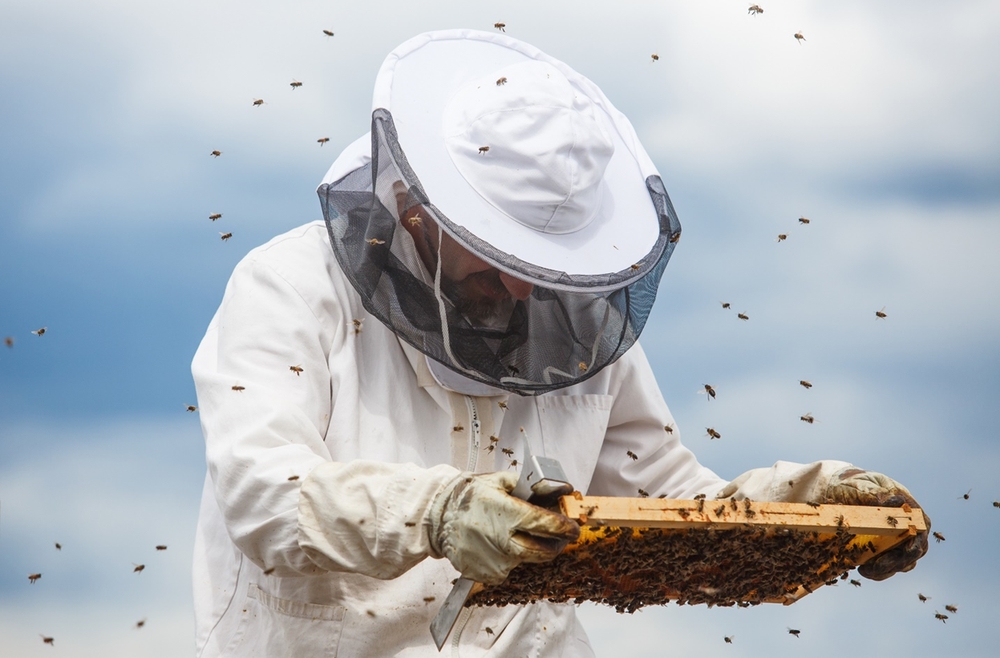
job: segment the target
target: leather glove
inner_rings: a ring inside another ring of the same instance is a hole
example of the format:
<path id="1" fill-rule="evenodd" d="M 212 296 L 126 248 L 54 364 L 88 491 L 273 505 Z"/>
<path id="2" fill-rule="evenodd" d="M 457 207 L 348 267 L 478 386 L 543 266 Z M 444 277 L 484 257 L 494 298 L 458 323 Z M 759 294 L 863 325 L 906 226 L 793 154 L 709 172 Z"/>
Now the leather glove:
<path id="1" fill-rule="evenodd" d="M 841 470 L 831 477 L 822 502 L 834 504 L 900 507 L 905 503 L 914 508 L 922 509 L 905 487 L 883 474 L 866 471 L 852 466 Z M 928 550 L 928 536 L 931 524 L 929 517 L 924 513 L 927 529 L 894 548 L 861 565 L 858 570 L 861 575 L 872 580 L 883 580 L 897 573 L 911 571 L 916 563 Z"/>
<path id="2" fill-rule="evenodd" d="M 432 549 L 440 556 L 445 556 L 464 577 L 493 586 L 504 581 L 509 571 L 522 562 L 546 562 L 556 557 L 568 543 L 577 539 L 580 531 L 578 524 L 565 516 L 528 503 L 510 495 L 517 483 L 518 475 L 509 471 L 484 474 L 463 473 L 445 487 L 432 503 L 428 533 Z"/>

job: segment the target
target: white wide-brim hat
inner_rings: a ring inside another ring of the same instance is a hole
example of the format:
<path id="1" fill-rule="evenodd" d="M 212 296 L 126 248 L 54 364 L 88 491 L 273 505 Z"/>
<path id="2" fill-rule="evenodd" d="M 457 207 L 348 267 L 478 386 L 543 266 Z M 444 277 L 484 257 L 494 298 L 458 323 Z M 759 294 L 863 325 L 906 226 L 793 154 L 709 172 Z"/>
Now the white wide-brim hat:
<path id="1" fill-rule="evenodd" d="M 608 288 L 620 288 L 642 278 L 659 259 L 665 243 L 664 226 L 652 200 L 648 180 L 659 175 L 626 117 L 613 106 L 593 82 L 534 47 L 504 35 L 470 30 L 447 30 L 422 34 L 403 43 L 388 55 L 376 78 L 372 108 L 390 112 L 401 151 L 429 200 L 447 219 L 501 254 L 476 252 L 502 269 L 532 281 L 525 271 L 549 271 L 534 282 L 550 284 L 557 272 L 586 279 L 610 275 Z M 528 267 L 508 267 L 517 260 Z"/>

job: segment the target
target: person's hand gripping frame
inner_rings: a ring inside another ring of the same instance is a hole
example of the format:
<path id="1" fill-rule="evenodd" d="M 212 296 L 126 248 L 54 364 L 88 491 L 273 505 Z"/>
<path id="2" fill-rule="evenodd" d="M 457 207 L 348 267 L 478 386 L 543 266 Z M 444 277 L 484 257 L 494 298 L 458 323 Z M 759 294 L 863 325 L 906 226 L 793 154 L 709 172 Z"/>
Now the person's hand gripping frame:
<path id="1" fill-rule="evenodd" d="M 555 503 L 559 496 L 571 494 L 573 490 L 556 460 L 532 456 L 525 441 L 525 458 L 520 477 L 508 472 L 477 474 L 463 473 L 445 487 L 435 500 L 431 509 L 429 535 L 432 548 L 437 554 L 447 557 L 462 576 L 456 583 L 431 625 L 432 635 L 440 651 L 476 581 L 493 586 L 502 583 L 513 568 L 522 562 L 545 562 L 554 559 L 569 543 L 579 538 L 580 529 L 576 522 L 563 515 L 544 508 Z"/>

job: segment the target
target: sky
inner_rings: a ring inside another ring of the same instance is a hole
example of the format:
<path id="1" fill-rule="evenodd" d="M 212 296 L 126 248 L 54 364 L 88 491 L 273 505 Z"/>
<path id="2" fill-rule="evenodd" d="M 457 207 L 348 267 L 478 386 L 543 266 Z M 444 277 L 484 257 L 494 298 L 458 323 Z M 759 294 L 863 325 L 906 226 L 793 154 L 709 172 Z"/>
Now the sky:
<path id="1" fill-rule="evenodd" d="M 687 446 L 724 478 L 780 460 L 842 459 L 889 475 L 908 486 L 944 537 L 912 571 L 880 583 L 824 588 L 790 607 L 762 606 L 749 610 L 667 606 L 624 616 L 592 605 L 579 609 L 598 655 L 759 655 L 766 652 L 840 657 L 845 643 L 886 654 L 993 656 L 997 642 L 1000 522 L 1000 455 L 993 404 L 1000 394 L 1000 9 L 995 2 L 761 2 L 764 14 L 749 15 L 746 2 L 675 0 L 378 3 L 293 2 L 0 0 L 0 338 L 13 337 L 13 347 L 0 346 L 0 656 L 190 656 L 194 653 L 190 563 L 205 462 L 189 364 L 235 265 L 250 249 L 287 230 L 322 217 L 314 190 L 339 150 L 369 129 L 373 78 L 388 51 L 416 33 L 455 26 L 491 30 L 494 23 L 589 76 L 631 120 L 666 184 L 684 228 L 641 340 Z M 948 604 L 959 608 L 944 624 L 933 617 Z M 708 382 L 719 394 L 712 402 L 697 393 Z"/>

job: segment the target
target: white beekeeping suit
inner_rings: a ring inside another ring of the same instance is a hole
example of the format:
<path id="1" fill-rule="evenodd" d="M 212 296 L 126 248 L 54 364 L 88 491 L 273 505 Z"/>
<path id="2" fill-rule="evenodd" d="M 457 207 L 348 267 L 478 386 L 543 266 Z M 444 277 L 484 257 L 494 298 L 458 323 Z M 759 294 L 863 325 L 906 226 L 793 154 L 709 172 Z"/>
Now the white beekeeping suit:
<path id="1" fill-rule="evenodd" d="M 438 656 L 427 627 L 459 574 L 495 583 L 519 562 L 549 559 L 574 535 L 575 523 L 506 495 L 524 450 L 557 459 L 575 488 L 589 495 L 691 497 L 700 493 L 770 500 L 809 500 L 909 496 L 891 480 L 834 462 L 799 465 L 781 462 L 728 483 L 701 465 L 682 443 L 637 339 L 680 228 L 662 184 L 629 123 L 590 81 L 531 47 L 502 35 L 451 31 L 420 35 L 390 54 L 376 81 L 372 132 L 343 151 L 319 189 L 326 221 L 303 225 L 254 250 L 238 265 L 192 364 L 209 461 L 195 547 L 194 577 L 198 656 Z M 572 605 L 539 604 L 464 610 L 445 650 L 463 656 L 592 656 Z M 917 555 L 894 568 L 909 569 Z"/>

